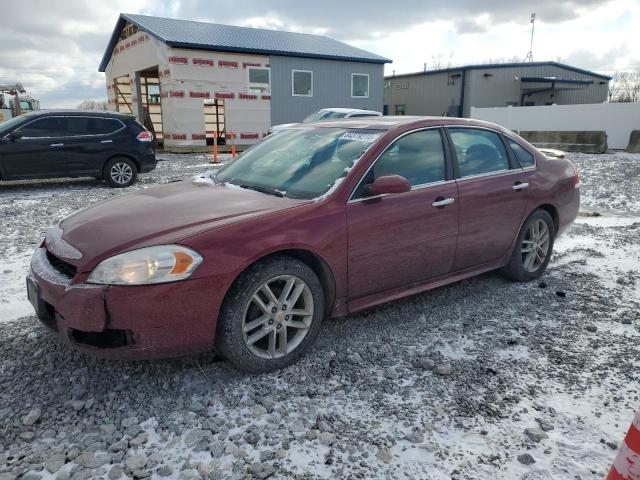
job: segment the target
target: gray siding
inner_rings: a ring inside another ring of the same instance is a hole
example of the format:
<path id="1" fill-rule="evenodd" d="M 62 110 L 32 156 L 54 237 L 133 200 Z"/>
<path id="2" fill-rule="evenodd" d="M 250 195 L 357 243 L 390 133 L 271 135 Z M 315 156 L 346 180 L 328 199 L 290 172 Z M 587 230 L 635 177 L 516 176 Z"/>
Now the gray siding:
<path id="1" fill-rule="evenodd" d="M 286 123 L 299 122 L 313 112 L 326 107 L 345 107 L 358 108 L 382 111 L 383 99 L 384 71 L 384 65 L 360 62 L 340 61 L 277 56 L 270 56 L 271 76 L 271 119 L 272 125 Z M 292 70 L 308 70 L 313 71 L 313 97 L 304 97 L 292 96 Z M 351 98 L 351 73 L 360 73 L 369 74 L 369 99 Z"/>
<path id="2" fill-rule="evenodd" d="M 466 70 L 463 116 L 468 117 L 471 107 L 501 107 L 510 104 L 520 105 L 522 98 L 521 77 L 556 77 L 565 79 L 594 81 L 592 85 L 557 85 L 555 97 L 551 97 L 551 92 L 536 93 L 526 97 L 524 101 L 531 101 L 538 105 L 544 105 L 548 103 L 565 104 L 577 104 L 600 103 L 607 100 L 608 92 L 608 80 L 588 74 L 574 71 L 554 65 L 542 65 L 528 66 L 524 65 L 504 68 L 475 68 Z M 386 78 L 384 98 L 390 114 L 394 114 L 396 105 L 405 103 L 407 115 L 441 115 L 445 112 L 450 111 L 449 106 L 460 103 L 461 76 L 454 77 L 462 71 L 439 72 L 391 77 Z M 547 83 L 530 86 L 542 89 L 551 86 Z"/>

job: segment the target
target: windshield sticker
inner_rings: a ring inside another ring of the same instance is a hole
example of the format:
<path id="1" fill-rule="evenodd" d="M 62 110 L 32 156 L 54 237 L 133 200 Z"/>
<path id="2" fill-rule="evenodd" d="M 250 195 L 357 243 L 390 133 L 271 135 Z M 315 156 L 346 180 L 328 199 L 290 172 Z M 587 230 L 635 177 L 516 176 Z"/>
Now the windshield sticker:
<path id="1" fill-rule="evenodd" d="M 350 140 L 371 143 L 378 139 L 381 133 L 353 132 L 347 132 L 343 134 L 340 138 L 342 140 Z"/>

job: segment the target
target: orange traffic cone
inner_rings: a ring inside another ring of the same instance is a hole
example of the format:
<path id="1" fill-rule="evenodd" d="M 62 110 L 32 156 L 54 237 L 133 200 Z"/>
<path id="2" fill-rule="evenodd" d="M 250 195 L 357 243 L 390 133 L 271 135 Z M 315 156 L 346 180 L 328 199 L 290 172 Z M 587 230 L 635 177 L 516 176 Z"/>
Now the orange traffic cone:
<path id="1" fill-rule="evenodd" d="M 218 152 L 218 148 L 217 139 L 218 132 L 214 132 L 214 136 L 213 153 L 213 161 L 210 163 L 217 163 Z"/>
<path id="2" fill-rule="evenodd" d="M 235 133 L 231 132 L 230 134 L 232 139 L 231 154 L 232 152 L 232 159 L 235 159 L 236 157 L 236 150 L 235 137 Z"/>
<path id="3" fill-rule="evenodd" d="M 615 459 L 606 480 L 640 480 L 640 412 L 638 412 L 634 418 L 622 444 L 619 453 Z"/>

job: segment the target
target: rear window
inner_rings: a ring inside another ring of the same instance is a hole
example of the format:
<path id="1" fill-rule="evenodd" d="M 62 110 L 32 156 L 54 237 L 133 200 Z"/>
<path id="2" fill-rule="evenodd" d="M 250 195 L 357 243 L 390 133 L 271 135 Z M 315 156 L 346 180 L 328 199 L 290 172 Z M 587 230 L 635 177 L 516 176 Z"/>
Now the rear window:
<path id="1" fill-rule="evenodd" d="M 525 168 L 535 165 L 535 160 L 533 155 L 527 150 L 519 144 L 511 139 L 507 139 L 509 146 L 519 162 L 521 167 Z"/>
<path id="2" fill-rule="evenodd" d="M 123 127 L 123 125 L 120 121 L 113 119 L 106 118 L 88 117 L 78 116 L 76 117 L 67 117 L 67 135 L 71 136 L 92 135 L 103 135 L 113 133 Z"/>

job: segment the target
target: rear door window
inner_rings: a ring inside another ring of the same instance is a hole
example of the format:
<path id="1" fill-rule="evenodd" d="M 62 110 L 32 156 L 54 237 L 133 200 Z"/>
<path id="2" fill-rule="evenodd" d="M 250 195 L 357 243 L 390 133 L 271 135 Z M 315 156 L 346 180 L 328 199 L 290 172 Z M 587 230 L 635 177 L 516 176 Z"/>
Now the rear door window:
<path id="1" fill-rule="evenodd" d="M 92 117 L 76 116 L 78 117 L 67 117 L 67 136 L 78 136 L 101 135 L 110 134 L 122 128 L 122 123 L 115 119 L 111 119 Z"/>
<path id="2" fill-rule="evenodd" d="M 59 137 L 63 136 L 64 126 L 64 122 L 62 117 L 45 117 L 31 122 L 16 130 L 18 132 L 22 134 L 22 138 L 42 138 Z"/>
<path id="3" fill-rule="evenodd" d="M 468 128 L 449 128 L 448 131 L 454 147 L 458 164 L 460 177 L 465 177 L 492 173 L 510 169 L 509 168 L 508 156 L 503 142 L 498 134 L 487 130 Z"/>
<path id="4" fill-rule="evenodd" d="M 399 175 L 407 179 L 412 187 L 446 180 L 445 156 L 440 129 L 429 129 L 408 134 L 395 141 L 379 158 L 363 179 L 355 193 L 353 198 L 362 198 L 367 196 L 367 187 L 378 177 L 388 175 Z"/>
<path id="5" fill-rule="evenodd" d="M 518 161 L 521 167 L 525 168 L 535 166 L 535 161 L 534 157 L 531 153 L 518 143 L 511 139 L 507 138 L 507 141 L 511 149 Z"/>

